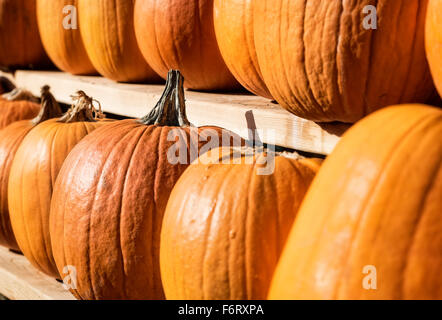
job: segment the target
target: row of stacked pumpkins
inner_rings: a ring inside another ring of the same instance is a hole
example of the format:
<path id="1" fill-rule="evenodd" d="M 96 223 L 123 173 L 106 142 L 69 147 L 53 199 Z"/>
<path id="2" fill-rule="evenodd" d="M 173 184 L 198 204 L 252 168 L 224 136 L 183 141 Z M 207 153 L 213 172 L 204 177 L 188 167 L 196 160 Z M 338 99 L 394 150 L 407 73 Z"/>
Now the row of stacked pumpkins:
<path id="1" fill-rule="evenodd" d="M 270 151 L 245 146 L 245 142 L 231 133 L 239 145 L 210 150 L 191 164 L 172 164 L 167 156 L 175 141 L 168 140 L 169 132 L 180 129 L 186 151 L 203 150 L 208 128 L 192 128 L 186 117 L 183 78 L 178 71 L 171 71 L 162 97 L 154 109 L 142 120 L 106 121 L 93 99 L 79 91 L 71 108 L 64 116 L 47 86 L 43 88 L 40 107 L 29 93 L 16 89 L 0 100 L 1 123 L 11 122 L 10 110 L 27 110 L 36 114 L 34 119 L 14 122 L 0 130 L 0 244 L 24 254 L 36 268 L 58 279 L 71 275 L 72 294 L 81 299 L 262 299 L 268 297 L 282 299 L 359 299 L 442 299 L 442 141 L 442 110 L 422 105 L 393 106 L 374 113 L 352 127 L 323 165 L 321 160 L 304 158 L 296 154 L 274 153 L 274 172 L 268 176 L 258 174 Z M 367 290 L 362 284 L 366 265 L 376 266 L 381 281 L 377 290 Z M 220 140 L 223 134 L 220 128 L 210 128 Z"/>
<path id="2" fill-rule="evenodd" d="M 441 0 L 382 1 L 377 4 L 376 23 L 364 28 L 367 13 L 366 8 L 373 1 L 361 0 L 351 2 L 306 0 L 115 0 L 0 0 L 0 48 L 2 52 L 0 65 L 10 67 L 47 65 L 46 53 L 59 69 L 75 74 L 92 74 L 96 72 L 113 80 L 125 82 L 157 82 L 166 77 L 169 69 L 180 69 L 186 80 L 185 87 L 196 90 L 215 91 L 238 89 L 240 84 L 255 94 L 274 99 L 283 107 L 298 116 L 320 122 L 340 121 L 354 123 L 372 112 L 389 105 L 414 102 L 427 103 L 436 94 L 425 52 L 425 38 L 431 69 L 438 88 L 442 91 L 442 64 L 440 20 Z"/>
<path id="3" fill-rule="evenodd" d="M 184 79 L 179 71 L 169 71 L 163 97 L 144 119 L 115 121 L 104 120 L 98 103 L 81 91 L 75 97 L 74 105 L 63 115 L 48 87 L 43 87 L 40 100 L 20 88 L 7 93 L 0 100 L 0 244 L 23 253 L 36 268 L 55 278 L 62 279 L 75 267 L 75 297 L 83 299 L 343 299 L 442 299 L 442 110 L 422 105 L 405 105 L 383 108 L 353 125 L 325 162 L 285 153 L 275 154 L 275 172 L 269 176 L 257 174 L 268 151 L 247 147 L 213 149 L 202 155 L 192 165 L 170 163 L 168 153 L 175 142 L 168 139 L 170 131 L 180 129 L 188 150 L 203 150 L 208 128 L 191 128 L 185 112 Z M 274 98 L 290 111 L 313 120 L 354 122 L 379 108 L 401 102 L 419 102 L 430 98 L 434 90 L 424 51 L 424 26 L 427 19 L 427 50 L 436 84 L 441 87 L 442 1 L 378 1 L 379 31 L 360 30 L 361 12 L 370 1 L 347 2 L 302 0 L 218 1 L 203 1 L 130 1 L 78 0 L 78 8 L 81 34 L 60 29 L 61 19 L 53 24 L 50 41 L 45 41 L 44 30 L 57 15 L 49 11 L 77 1 L 38 1 L 19 0 L 0 0 L 1 58 L 6 66 L 37 63 L 44 51 L 29 39 L 19 46 L 20 39 L 32 36 L 32 16 L 38 13 L 42 38 L 49 56 L 61 68 L 91 67 L 115 81 L 133 81 L 148 77 L 122 78 L 138 72 L 163 74 L 167 68 L 179 67 L 185 75 L 187 87 L 202 90 L 226 90 L 233 78 L 223 69 L 221 55 L 238 80 L 255 93 Z M 364 269 L 369 265 L 377 268 L 378 282 L 376 291 L 363 287 Z M 16 30 L 23 38 L 5 30 L 4 24 L 23 24 Z M 13 86 L 2 78 L 6 92 Z M 72 73 L 92 72 L 86 69 Z"/>

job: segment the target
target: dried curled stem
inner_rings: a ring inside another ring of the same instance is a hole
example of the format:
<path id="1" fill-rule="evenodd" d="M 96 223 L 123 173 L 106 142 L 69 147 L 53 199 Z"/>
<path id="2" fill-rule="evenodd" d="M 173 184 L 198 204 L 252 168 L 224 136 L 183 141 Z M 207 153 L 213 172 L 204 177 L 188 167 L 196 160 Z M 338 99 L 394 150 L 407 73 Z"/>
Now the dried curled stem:
<path id="1" fill-rule="evenodd" d="M 0 76 L 0 92 L 4 93 L 8 93 L 14 90 L 16 87 L 15 85 L 11 80 L 4 76 Z"/>
<path id="2" fill-rule="evenodd" d="M 186 111 L 186 107 L 184 89 L 184 78 L 178 70 L 169 70 L 168 76 L 165 89 L 160 100 L 152 111 L 145 117 L 139 120 L 142 123 L 146 125 L 152 125 L 176 127 L 189 127 L 191 125 L 187 118 Z"/>
<path id="3" fill-rule="evenodd" d="M 32 120 L 32 125 L 37 125 L 45 121 L 62 116 L 62 112 L 60 106 L 50 91 L 50 87 L 46 85 L 41 88 L 41 107 L 40 112 L 38 116 Z"/>
<path id="4" fill-rule="evenodd" d="M 101 105 L 99 101 L 88 96 L 82 91 L 78 91 L 77 94 L 72 96 L 74 102 L 69 110 L 65 114 L 58 122 L 68 123 L 81 122 L 95 122 L 101 119 L 105 118 Z M 95 106 L 94 103 L 98 104 L 98 110 Z"/>
<path id="5" fill-rule="evenodd" d="M 25 89 L 21 88 L 15 88 L 15 89 L 8 93 L 2 95 L 2 96 L 5 100 L 12 101 L 28 101 L 36 103 L 39 103 L 39 99 L 36 97 L 29 91 Z"/>

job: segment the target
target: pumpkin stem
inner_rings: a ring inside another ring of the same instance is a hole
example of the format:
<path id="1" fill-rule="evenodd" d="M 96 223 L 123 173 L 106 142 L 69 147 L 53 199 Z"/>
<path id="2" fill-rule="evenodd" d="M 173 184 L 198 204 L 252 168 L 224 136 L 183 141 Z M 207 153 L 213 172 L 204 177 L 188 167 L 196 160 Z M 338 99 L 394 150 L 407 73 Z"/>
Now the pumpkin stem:
<path id="1" fill-rule="evenodd" d="M 16 87 L 13 82 L 6 77 L 4 76 L 0 76 L 0 87 L 3 93 L 8 93 L 14 90 Z"/>
<path id="2" fill-rule="evenodd" d="M 62 116 L 62 111 L 58 103 L 55 98 L 50 91 L 50 87 L 46 85 L 46 86 L 42 87 L 41 92 L 41 107 L 40 112 L 38 116 L 32 120 L 32 125 L 37 125 L 41 123 L 50 119 L 57 118 Z"/>
<path id="3" fill-rule="evenodd" d="M 64 116 L 57 121 L 60 122 L 65 123 L 84 122 L 95 122 L 101 119 L 103 119 L 106 117 L 102 111 L 101 104 L 96 100 L 88 96 L 82 91 L 78 91 L 77 94 L 72 96 L 74 102 L 70 109 L 66 112 Z M 98 110 L 94 107 L 94 102 L 98 104 Z"/>
<path id="4" fill-rule="evenodd" d="M 32 93 L 25 89 L 21 88 L 15 88 L 10 92 L 2 95 L 3 98 L 9 101 L 28 101 L 36 103 L 40 102 L 39 101 L 39 99 L 32 94 Z"/>
<path id="5" fill-rule="evenodd" d="M 178 70 L 169 71 L 165 89 L 160 100 L 152 111 L 145 117 L 139 120 L 141 124 L 150 125 L 166 126 L 177 127 L 187 127 L 191 125 L 187 118 L 184 90 L 184 78 Z"/>

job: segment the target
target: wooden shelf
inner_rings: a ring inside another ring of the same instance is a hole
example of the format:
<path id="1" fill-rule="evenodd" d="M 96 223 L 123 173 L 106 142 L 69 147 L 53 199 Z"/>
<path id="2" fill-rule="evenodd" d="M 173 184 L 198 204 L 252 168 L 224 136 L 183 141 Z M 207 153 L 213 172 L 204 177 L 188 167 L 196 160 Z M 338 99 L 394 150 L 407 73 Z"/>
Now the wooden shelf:
<path id="1" fill-rule="evenodd" d="M 40 272 L 32 266 L 24 256 L 10 251 L 4 248 L 0 247 L 0 294 L 12 300 L 75 300 L 72 294 L 68 291 L 64 289 L 62 284 Z"/>
<path id="2" fill-rule="evenodd" d="M 195 126 L 213 125 L 228 129 L 246 138 L 249 120 L 253 118 L 257 129 L 261 131 L 260 135 L 263 142 L 302 151 L 327 155 L 333 150 L 342 134 L 349 127 L 345 125 L 327 125 L 321 126 L 313 122 L 302 119 L 292 115 L 277 105 L 264 98 L 246 94 L 217 94 L 186 91 L 187 111 L 189 119 Z M 72 94 L 79 90 L 83 90 L 89 95 L 100 101 L 104 111 L 118 115 L 137 118 L 146 115 L 159 99 L 163 90 L 164 85 L 148 85 L 116 83 L 101 77 L 87 76 L 73 76 L 62 72 L 44 71 L 17 71 L 14 76 L 17 86 L 27 88 L 36 95 L 39 95 L 40 89 L 45 84 L 50 85 L 55 96 L 60 102 L 70 104 Z"/>

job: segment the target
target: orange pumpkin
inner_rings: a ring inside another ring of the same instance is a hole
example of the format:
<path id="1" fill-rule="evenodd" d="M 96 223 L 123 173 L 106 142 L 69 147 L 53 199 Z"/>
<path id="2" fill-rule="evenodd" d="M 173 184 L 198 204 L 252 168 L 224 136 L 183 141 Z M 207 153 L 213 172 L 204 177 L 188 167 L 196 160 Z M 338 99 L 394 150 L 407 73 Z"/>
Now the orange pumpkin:
<path id="1" fill-rule="evenodd" d="M 73 292 L 79 299 L 163 299 L 164 295 L 161 281 L 159 263 L 159 247 L 162 218 L 171 191 L 177 180 L 188 166 L 190 150 L 199 150 L 202 143 L 195 140 L 208 141 L 203 128 L 191 128 L 185 114 L 183 79 L 179 73 L 171 70 L 162 99 L 148 116 L 140 120 L 123 120 L 96 131 L 80 143 L 71 153 L 64 164 L 56 183 L 52 202 L 50 229 L 55 260 L 61 275 L 65 272 L 65 266 L 76 266 L 77 288 Z M 181 137 L 179 144 L 184 150 L 181 156 L 186 155 L 187 161 L 176 163 L 170 160 L 176 145 L 174 135 Z M 219 139 L 221 128 L 211 128 L 210 132 L 215 132 Z"/>
<path id="2" fill-rule="evenodd" d="M 22 89 L 15 89 L 10 92 L 3 95 L 0 99 L 0 129 L 2 129 L 14 122 L 22 120 L 27 120 L 32 119 L 37 116 L 40 111 L 40 105 L 37 103 L 38 99 L 33 96 L 29 91 Z"/>
<path id="3" fill-rule="evenodd" d="M 93 114 L 92 99 L 86 96 L 83 92 L 79 92 L 76 103 L 62 118 L 49 120 L 40 124 L 28 133 L 17 150 L 10 171 L 8 186 L 8 198 L 10 218 L 14 234 L 20 249 L 32 264 L 44 273 L 54 277 L 59 277 L 52 253 L 49 231 L 49 213 L 53 187 L 60 169 L 66 157 L 76 144 L 84 137 L 97 128 L 107 123 L 103 121 L 97 121 Z"/>
<path id="4" fill-rule="evenodd" d="M 156 82 L 160 79 L 144 60 L 137 44 L 133 27 L 134 3 L 135 0 L 117 0 L 113 1 L 105 0 L 78 0 L 78 8 L 79 22 L 81 26 L 80 30 L 85 47 L 89 57 L 97 71 L 104 76 L 115 81 L 128 82 L 145 81 Z"/>
<path id="5" fill-rule="evenodd" d="M 41 66 L 48 65 L 48 59 L 43 48 L 38 30 L 36 12 L 36 0 L 0 0 L 0 53 L 0 66 L 9 68 Z"/>
<path id="6" fill-rule="evenodd" d="M 78 26 L 77 10 L 78 4 L 78 0 L 37 0 L 37 11 L 38 25 L 42 41 L 47 53 L 56 66 L 63 71 L 75 74 L 94 74 L 95 70 L 87 55 Z"/>
<path id="7" fill-rule="evenodd" d="M 259 64 L 264 80 L 272 95 L 284 108 L 298 116 L 320 122 L 340 121 L 353 123 L 382 107 L 394 104 L 412 102 L 426 102 L 433 92 L 434 88 L 425 55 L 424 35 L 426 12 L 428 0 L 416 0 L 402 1 L 380 0 L 375 3 L 370 0 L 348 1 L 298 0 L 256 0 L 254 18 L 256 50 Z"/>
<path id="8" fill-rule="evenodd" d="M 324 163 L 313 183 L 303 203 L 276 270 L 269 295 L 271 299 L 442 299 L 442 139 L 442 113 L 440 109 L 417 105 L 404 105 L 384 109 L 363 120 L 347 132 L 335 150 Z"/>
<path id="9" fill-rule="evenodd" d="M 266 299 L 272 276 L 284 244 L 303 198 L 319 167 L 318 160 L 301 159 L 290 155 L 274 155 L 270 153 L 256 153 L 253 149 L 239 150 L 225 148 L 204 155 L 187 169 L 174 188 L 167 206 L 162 229 L 160 254 L 161 274 L 167 299 L 190 300 Z M 266 171 L 264 167 L 273 163 L 274 172 Z"/>
<path id="10" fill-rule="evenodd" d="M 53 96 L 49 91 L 49 87 L 46 86 L 42 88 L 41 106 L 41 110 L 39 114 L 35 119 L 19 121 L 12 124 L 0 131 L 0 218 L 0 244 L 7 247 L 12 250 L 19 251 L 12 229 L 9 216 L 8 203 L 8 183 L 10 171 L 14 157 L 18 148 L 25 137 L 34 127 L 45 121 L 53 118 L 60 117 L 62 113 L 60 107 Z"/>
<path id="11" fill-rule="evenodd" d="M 253 11 L 254 0 L 214 0 L 214 22 L 217 41 L 223 58 L 229 69 L 238 81 L 248 90 L 258 95 L 271 99 L 272 97 L 262 78 L 255 49 L 254 36 Z"/>
<path id="12" fill-rule="evenodd" d="M 213 23 L 213 0 L 164 0 L 160 2 L 155 0 L 136 0 L 135 9 L 135 29 L 139 46 L 146 60 L 159 75 L 165 77 L 170 69 L 179 69 L 183 74 L 186 80 L 185 87 L 197 90 L 226 90 L 237 89 L 239 85 L 230 72 L 222 58 L 216 39 Z"/>
<path id="13" fill-rule="evenodd" d="M 442 0 L 429 0 L 429 3 L 426 26 L 426 47 L 427 55 L 430 65 L 434 80 L 441 96 L 442 96 Z"/>

